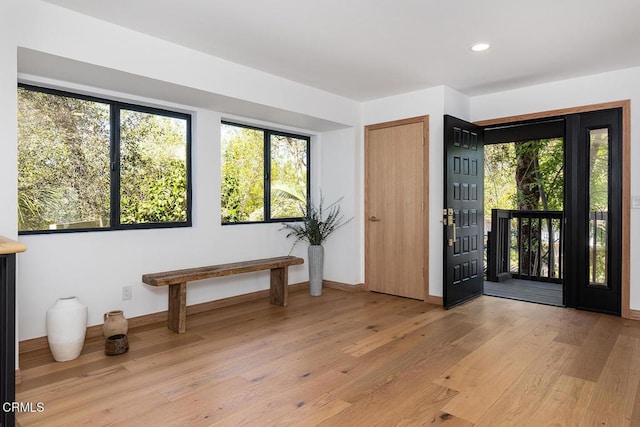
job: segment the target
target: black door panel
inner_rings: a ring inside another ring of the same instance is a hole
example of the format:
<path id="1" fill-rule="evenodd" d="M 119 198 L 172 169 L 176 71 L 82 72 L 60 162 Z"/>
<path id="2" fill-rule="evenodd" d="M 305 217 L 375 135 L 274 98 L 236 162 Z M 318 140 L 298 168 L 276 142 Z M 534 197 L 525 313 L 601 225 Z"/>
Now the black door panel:
<path id="1" fill-rule="evenodd" d="M 622 211 L 622 117 L 620 109 L 613 109 L 571 115 L 567 117 L 567 134 L 572 136 L 568 139 L 567 164 L 571 181 L 565 192 L 565 204 L 570 210 L 567 220 L 565 253 L 568 257 L 565 279 L 568 285 L 565 296 L 569 306 L 581 309 L 620 315 L 621 311 L 621 265 Z"/>
<path id="2" fill-rule="evenodd" d="M 445 307 L 451 307 L 482 294 L 484 286 L 483 271 L 483 189 L 484 167 L 482 128 L 451 116 L 445 115 L 445 130 L 444 134 L 445 154 L 445 189 L 443 218 L 445 222 L 444 229 L 444 268 L 443 301 Z"/>

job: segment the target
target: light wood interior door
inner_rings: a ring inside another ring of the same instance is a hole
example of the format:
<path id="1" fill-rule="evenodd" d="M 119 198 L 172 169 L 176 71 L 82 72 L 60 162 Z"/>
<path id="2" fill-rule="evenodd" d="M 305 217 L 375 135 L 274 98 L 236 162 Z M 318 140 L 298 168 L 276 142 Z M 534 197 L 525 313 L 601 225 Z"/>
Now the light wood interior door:
<path id="1" fill-rule="evenodd" d="M 366 242 L 365 246 L 366 282 L 369 290 L 427 301 L 428 296 L 427 251 L 428 232 L 427 225 L 427 190 L 428 116 L 367 126 L 365 132 Z"/>

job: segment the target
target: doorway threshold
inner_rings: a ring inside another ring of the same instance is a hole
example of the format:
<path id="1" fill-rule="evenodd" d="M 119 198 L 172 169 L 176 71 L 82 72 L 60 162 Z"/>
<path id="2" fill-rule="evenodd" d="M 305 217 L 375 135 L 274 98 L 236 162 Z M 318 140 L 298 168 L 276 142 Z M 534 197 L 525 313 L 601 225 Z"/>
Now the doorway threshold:
<path id="1" fill-rule="evenodd" d="M 502 282 L 496 282 L 484 281 L 484 295 L 511 299 L 542 304 L 563 307 L 563 285 L 558 283 L 540 282 L 512 278 Z"/>

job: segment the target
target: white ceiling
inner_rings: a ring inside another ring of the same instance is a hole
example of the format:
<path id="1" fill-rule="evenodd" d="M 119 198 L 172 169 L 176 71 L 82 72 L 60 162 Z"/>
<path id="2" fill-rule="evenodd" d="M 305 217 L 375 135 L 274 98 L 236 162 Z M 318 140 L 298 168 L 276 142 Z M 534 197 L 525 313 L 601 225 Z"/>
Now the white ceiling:
<path id="1" fill-rule="evenodd" d="M 640 65 L 640 0 L 286 0 L 45 0 L 52 3 L 138 31 L 358 101 L 364 101 L 444 84 L 468 95 L 475 95 L 566 78 Z M 477 41 L 489 42 L 493 46 L 488 52 L 475 53 L 470 51 L 470 46 Z"/>

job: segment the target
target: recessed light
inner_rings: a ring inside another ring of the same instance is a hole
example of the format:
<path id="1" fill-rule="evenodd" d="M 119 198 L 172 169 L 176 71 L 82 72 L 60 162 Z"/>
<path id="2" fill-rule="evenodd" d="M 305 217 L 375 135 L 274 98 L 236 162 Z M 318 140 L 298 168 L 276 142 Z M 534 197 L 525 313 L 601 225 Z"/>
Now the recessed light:
<path id="1" fill-rule="evenodd" d="M 490 48 L 490 44 L 486 43 L 476 43 L 478 44 L 474 44 L 471 48 L 471 50 L 475 52 L 479 52 L 484 51 Z"/>

